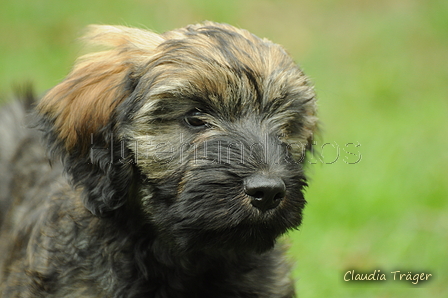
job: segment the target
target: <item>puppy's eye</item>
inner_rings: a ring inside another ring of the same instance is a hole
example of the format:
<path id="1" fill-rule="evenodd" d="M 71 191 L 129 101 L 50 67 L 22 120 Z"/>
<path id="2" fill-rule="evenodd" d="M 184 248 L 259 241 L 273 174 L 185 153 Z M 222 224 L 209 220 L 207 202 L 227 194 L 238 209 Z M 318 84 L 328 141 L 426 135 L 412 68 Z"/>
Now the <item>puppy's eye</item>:
<path id="1" fill-rule="evenodd" d="M 188 126 L 200 129 L 200 128 L 204 128 L 208 127 L 208 123 L 204 120 L 204 114 L 201 112 L 197 110 L 194 110 L 186 115 L 184 119 Z"/>

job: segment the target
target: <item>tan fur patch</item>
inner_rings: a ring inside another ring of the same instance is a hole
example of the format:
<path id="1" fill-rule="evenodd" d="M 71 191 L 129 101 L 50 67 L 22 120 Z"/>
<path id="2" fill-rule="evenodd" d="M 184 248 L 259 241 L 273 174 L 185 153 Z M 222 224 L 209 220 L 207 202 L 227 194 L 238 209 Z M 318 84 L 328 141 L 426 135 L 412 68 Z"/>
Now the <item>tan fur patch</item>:
<path id="1" fill-rule="evenodd" d="M 146 61 L 152 56 L 154 48 L 164 40 L 158 35 L 151 32 L 132 28 L 95 25 L 91 27 L 84 39 L 89 43 L 116 47 L 110 50 L 86 55 L 80 58 L 72 71 L 64 81 L 49 91 L 39 104 L 37 108 L 39 112 L 54 122 L 54 126 L 59 138 L 65 145 L 66 150 L 70 151 L 77 144 L 81 145 L 81 150 L 86 150 L 90 140 L 90 134 L 94 133 L 107 124 L 116 106 L 128 95 L 125 87 L 126 77 L 132 70 Z"/>

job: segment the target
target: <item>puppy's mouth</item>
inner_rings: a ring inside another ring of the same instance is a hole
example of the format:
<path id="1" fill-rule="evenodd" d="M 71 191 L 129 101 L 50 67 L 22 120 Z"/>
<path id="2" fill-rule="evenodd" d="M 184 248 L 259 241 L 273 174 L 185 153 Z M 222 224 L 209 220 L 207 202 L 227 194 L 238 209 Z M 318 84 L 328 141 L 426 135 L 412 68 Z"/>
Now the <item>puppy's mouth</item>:
<path id="1" fill-rule="evenodd" d="M 305 203 L 300 191 L 296 192 L 285 190 L 285 195 L 278 202 L 262 203 L 268 206 L 262 208 L 253 202 L 254 197 L 242 192 L 232 196 L 224 196 L 225 191 L 221 189 L 206 193 L 198 194 L 194 197 L 190 194 L 181 194 L 177 201 L 172 204 L 162 215 L 155 220 L 159 222 L 158 226 L 165 226 L 162 237 L 167 239 L 170 246 L 180 252 L 188 252 L 201 251 L 211 253 L 227 252 L 231 251 L 239 253 L 250 252 L 263 252 L 272 248 L 275 244 L 278 237 L 286 232 L 299 226 L 302 220 L 302 213 Z"/>
<path id="2" fill-rule="evenodd" d="M 147 211 L 151 221 L 170 248 L 182 252 L 206 251 L 211 252 L 262 252 L 268 250 L 274 246 L 277 238 L 289 230 L 297 228 L 301 224 L 302 218 L 302 211 L 305 205 L 305 201 L 302 191 L 306 184 L 300 168 L 296 167 L 279 166 L 276 170 L 265 171 L 249 169 L 242 165 L 209 164 L 194 167 L 180 172 L 176 179 L 166 180 L 148 181 L 154 189 L 152 198 L 148 200 Z"/>
<path id="3" fill-rule="evenodd" d="M 184 252 L 201 251 L 211 253 L 234 252 L 238 253 L 255 252 L 261 253 L 270 249 L 274 246 L 278 237 L 287 231 L 300 225 L 301 215 L 296 214 L 293 218 L 291 215 L 281 214 L 280 209 L 276 211 L 273 210 L 263 213 L 257 210 L 258 216 L 250 216 L 235 225 L 230 225 L 226 223 L 215 222 L 215 227 L 211 227 L 207 225 L 199 226 L 199 223 L 179 223 L 171 230 L 175 247 L 179 250 Z"/>

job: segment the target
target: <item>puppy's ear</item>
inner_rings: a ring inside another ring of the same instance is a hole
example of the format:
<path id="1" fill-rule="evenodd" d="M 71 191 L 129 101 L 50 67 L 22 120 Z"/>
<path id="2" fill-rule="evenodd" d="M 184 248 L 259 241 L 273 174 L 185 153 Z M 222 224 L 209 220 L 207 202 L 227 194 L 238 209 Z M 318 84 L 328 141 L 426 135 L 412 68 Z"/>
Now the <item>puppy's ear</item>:
<path id="1" fill-rule="evenodd" d="M 85 205 L 94 214 L 103 215 L 122 206 L 125 202 L 128 189 L 133 180 L 133 171 L 131 163 L 123 159 L 125 152 L 118 139 L 120 123 L 116 120 L 117 107 L 132 94 L 146 64 L 154 54 L 154 50 L 164 39 L 159 35 L 148 31 L 118 26 L 95 26 L 89 26 L 89 31 L 85 38 L 89 44 L 106 45 L 112 49 L 83 56 L 79 59 L 66 79 L 47 93 L 37 106 L 38 121 L 51 152 L 61 157 L 66 171 L 70 174 L 74 184 L 83 188 L 85 195 Z"/>
<path id="2" fill-rule="evenodd" d="M 88 33 L 84 38 L 89 43 L 110 46 L 114 47 L 109 50 L 86 55 L 78 59 L 72 71 L 64 81 L 50 90 L 38 105 L 38 112 L 52 122 L 58 139 L 68 152 L 74 149 L 84 151 L 88 150 L 90 143 L 90 135 L 96 133 L 108 124 L 115 109 L 133 90 L 138 70 L 153 54 L 155 47 L 163 41 L 162 37 L 154 33 L 134 28 L 91 25 Z"/>

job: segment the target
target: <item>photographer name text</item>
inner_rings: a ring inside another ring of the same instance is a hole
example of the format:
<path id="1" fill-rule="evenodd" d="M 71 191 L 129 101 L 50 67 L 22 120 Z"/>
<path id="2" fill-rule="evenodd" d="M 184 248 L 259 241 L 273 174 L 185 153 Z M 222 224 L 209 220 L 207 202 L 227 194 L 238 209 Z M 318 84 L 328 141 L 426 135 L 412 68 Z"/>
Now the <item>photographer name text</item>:
<path id="1" fill-rule="evenodd" d="M 393 271 L 386 273 L 381 272 L 381 270 L 374 270 L 373 272 L 365 273 L 356 272 L 355 270 L 349 270 L 344 273 L 343 280 L 346 282 L 358 281 L 371 282 L 378 282 L 390 280 L 397 281 L 406 281 L 416 285 L 420 282 L 430 280 L 433 274 L 422 272 L 416 273 L 408 271 Z"/>

